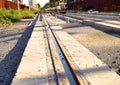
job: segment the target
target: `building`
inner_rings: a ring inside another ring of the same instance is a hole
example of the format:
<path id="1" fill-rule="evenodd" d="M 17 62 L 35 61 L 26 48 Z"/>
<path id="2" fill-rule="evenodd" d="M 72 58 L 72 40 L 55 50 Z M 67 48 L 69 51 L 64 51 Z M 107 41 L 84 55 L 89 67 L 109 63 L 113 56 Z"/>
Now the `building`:
<path id="1" fill-rule="evenodd" d="M 66 4 L 68 3 L 62 2 L 60 4 L 59 2 L 60 8 L 61 9 L 66 9 Z"/>
<path id="2" fill-rule="evenodd" d="M 119 6 L 120 8 L 120 0 L 70 0 L 69 4 L 68 2 L 67 5 L 67 9 L 78 9 L 82 8 L 86 10 L 93 9 L 100 10 L 101 11 L 106 10 L 107 11 L 112 9 L 119 8 L 120 10 Z M 75 2 L 74 3 L 74 1 L 75 1 Z"/>
<path id="3" fill-rule="evenodd" d="M 0 0 L 0 10 L 1 8 L 4 9 L 16 9 L 14 10 L 20 9 L 24 9 L 29 7 L 27 6 L 26 6 L 22 4 L 21 4 L 23 0 L 21 0 L 19 4 L 18 5 L 18 1 L 16 0 L 17 1 L 13 0 L 15 1 L 11 0 Z"/>
<path id="4" fill-rule="evenodd" d="M 37 5 L 36 0 L 29 0 L 29 9 L 38 9 Z"/>

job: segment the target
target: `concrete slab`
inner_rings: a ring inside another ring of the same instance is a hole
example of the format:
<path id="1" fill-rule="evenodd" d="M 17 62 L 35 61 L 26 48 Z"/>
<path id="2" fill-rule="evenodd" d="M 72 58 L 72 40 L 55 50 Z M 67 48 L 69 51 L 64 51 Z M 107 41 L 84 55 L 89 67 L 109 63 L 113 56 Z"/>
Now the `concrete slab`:
<path id="1" fill-rule="evenodd" d="M 79 67 L 79 70 L 76 70 L 77 73 L 79 71 L 82 75 L 86 81 L 87 81 L 88 85 L 102 85 L 100 84 L 105 85 L 120 85 L 120 76 L 118 75 L 113 71 L 104 63 L 100 60 L 92 53 L 77 41 L 70 36 L 70 35 L 60 29 L 63 29 L 60 26 L 56 25 L 54 25 L 53 27 L 52 25 L 52 30 L 53 28 L 55 32 L 59 38 L 60 42 L 62 42 L 62 43 L 64 47 L 67 51 L 72 59 L 73 63 Z M 54 23 L 55 24 L 55 22 L 52 18 L 51 20 L 48 16 L 49 19 L 47 20 L 51 23 Z"/>
<path id="2" fill-rule="evenodd" d="M 86 20 L 84 21 L 83 22 L 83 23 L 91 26 L 95 26 L 99 28 L 99 27 L 102 28 L 106 29 L 107 30 L 111 30 L 119 33 L 120 31 L 120 25 L 118 23 L 114 24 L 112 22 L 112 24 L 108 21 L 103 22 L 105 21 L 102 22 L 100 21 Z M 107 23 L 108 22 L 110 23 Z"/>
<path id="3" fill-rule="evenodd" d="M 10 85 L 48 85 L 50 76 L 51 76 L 52 79 L 53 77 L 52 78 L 53 75 L 53 71 L 52 67 L 50 71 L 51 64 L 52 66 L 51 59 L 50 57 L 46 55 L 45 46 L 45 40 L 43 32 L 42 22 L 41 22 L 38 20 L 35 26 L 30 39 L 24 52 L 23 57 L 21 61 L 20 65 L 17 71 L 15 78 L 14 77 L 12 84 Z M 54 85 L 53 83 L 52 85 Z M 51 72 L 48 72 L 49 71 Z"/>
<path id="4" fill-rule="evenodd" d="M 105 22 L 113 24 L 120 25 L 120 22 L 118 21 L 114 21 L 106 20 Z"/>
<path id="5" fill-rule="evenodd" d="M 105 22 L 94 22 L 94 23 L 107 26 L 120 29 L 120 25 L 115 24 L 107 23 L 107 21 Z"/>

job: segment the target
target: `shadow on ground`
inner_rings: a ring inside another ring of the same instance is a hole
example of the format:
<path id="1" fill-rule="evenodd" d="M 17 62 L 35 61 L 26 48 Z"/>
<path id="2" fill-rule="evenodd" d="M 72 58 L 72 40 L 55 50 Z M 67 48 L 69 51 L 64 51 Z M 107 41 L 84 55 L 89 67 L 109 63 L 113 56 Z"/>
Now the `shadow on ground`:
<path id="1" fill-rule="evenodd" d="M 38 19 L 36 18 L 31 25 L 26 28 L 26 30 L 22 33 L 8 35 L 0 37 L 1 38 L 12 36 L 22 34 L 22 35 L 17 42 L 17 43 L 14 47 L 5 57 L 0 63 L 0 85 L 10 85 L 15 74 L 20 63 L 24 50 L 30 37 L 36 21 Z M 12 40 L 14 39 L 9 39 Z"/>

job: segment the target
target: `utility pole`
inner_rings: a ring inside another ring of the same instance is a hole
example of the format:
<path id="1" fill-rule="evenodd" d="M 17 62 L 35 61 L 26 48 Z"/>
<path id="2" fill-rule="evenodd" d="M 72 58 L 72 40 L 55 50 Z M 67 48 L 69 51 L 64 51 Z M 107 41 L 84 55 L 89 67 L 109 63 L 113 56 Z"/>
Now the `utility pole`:
<path id="1" fill-rule="evenodd" d="M 20 8 L 20 0 L 17 0 L 18 11 Z"/>

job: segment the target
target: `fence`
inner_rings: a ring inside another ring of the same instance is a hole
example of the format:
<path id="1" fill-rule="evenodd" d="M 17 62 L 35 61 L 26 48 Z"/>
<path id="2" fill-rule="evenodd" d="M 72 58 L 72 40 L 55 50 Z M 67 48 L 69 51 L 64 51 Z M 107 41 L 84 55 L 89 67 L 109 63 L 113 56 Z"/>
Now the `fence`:
<path id="1" fill-rule="evenodd" d="M 20 9 L 18 8 L 22 9 L 27 8 L 29 7 L 27 6 L 13 2 L 5 0 L 0 0 L 0 9 Z"/>

